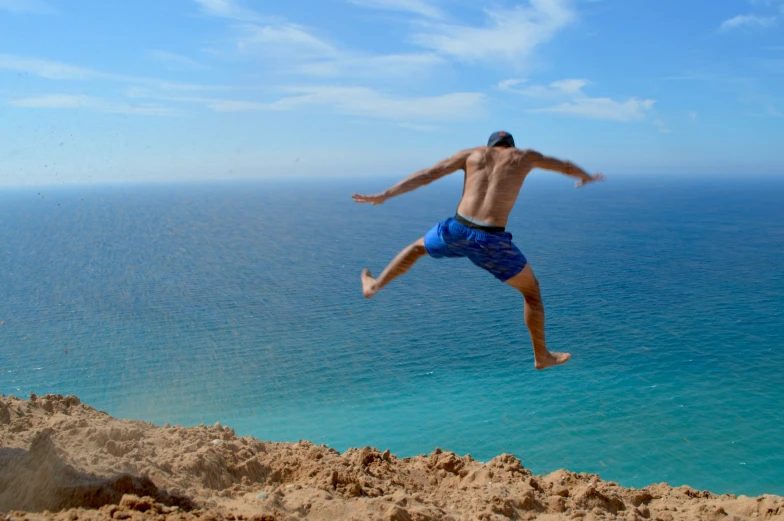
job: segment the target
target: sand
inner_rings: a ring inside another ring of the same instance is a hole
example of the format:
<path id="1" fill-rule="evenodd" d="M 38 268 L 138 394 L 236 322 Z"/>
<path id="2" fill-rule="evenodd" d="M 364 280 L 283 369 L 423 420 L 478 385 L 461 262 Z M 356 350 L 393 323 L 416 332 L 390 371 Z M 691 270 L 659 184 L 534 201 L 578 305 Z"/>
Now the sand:
<path id="1" fill-rule="evenodd" d="M 752 498 L 656 484 L 641 489 L 625 488 L 594 475 L 559 470 L 546 475 L 532 475 L 517 458 L 505 453 L 485 463 L 436 448 L 431 454 L 405 458 L 369 447 L 339 451 L 304 441 L 293 443 L 266 442 L 236 435 L 233 429 L 219 425 L 190 427 L 170 426 L 158 427 L 146 422 L 116 419 L 82 403 L 76 396 L 32 396 L 29 400 L 0 396 L 0 517 L 9 520 L 130 520 L 134 521 L 245 520 L 251 521 L 326 520 L 456 521 L 461 520 L 543 520 L 784 520 L 784 498 L 770 495 Z"/>

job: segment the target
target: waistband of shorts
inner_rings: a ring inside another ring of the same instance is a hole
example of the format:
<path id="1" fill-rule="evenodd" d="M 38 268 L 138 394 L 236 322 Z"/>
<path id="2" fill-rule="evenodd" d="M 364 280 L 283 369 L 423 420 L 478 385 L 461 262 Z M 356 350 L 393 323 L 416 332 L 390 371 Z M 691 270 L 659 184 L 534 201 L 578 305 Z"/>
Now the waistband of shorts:
<path id="1" fill-rule="evenodd" d="M 469 228 L 477 230 L 488 233 L 501 233 L 505 232 L 505 228 L 498 226 L 486 226 L 477 224 L 469 220 L 457 212 L 453 218 L 459 223 Z"/>

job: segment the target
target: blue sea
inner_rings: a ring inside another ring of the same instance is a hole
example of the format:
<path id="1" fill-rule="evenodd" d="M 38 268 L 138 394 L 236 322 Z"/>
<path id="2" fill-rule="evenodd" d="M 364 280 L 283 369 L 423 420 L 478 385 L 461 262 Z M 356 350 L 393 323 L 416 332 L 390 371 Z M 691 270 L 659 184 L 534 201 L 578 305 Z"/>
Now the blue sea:
<path id="1" fill-rule="evenodd" d="M 513 453 L 535 474 L 565 468 L 635 487 L 664 482 L 722 493 L 784 495 L 784 181 L 775 178 L 622 177 L 576 190 L 568 178 L 537 171 L 527 181 L 508 227 L 540 280 L 546 313 L 548 347 L 573 354 L 566 366 L 536 372 L 520 294 L 462 259 L 424 259 L 369 301 L 360 294 L 360 271 L 365 266 L 377 275 L 398 250 L 423 235 L 436 221 L 453 214 L 461 189 L 460 177 L 448 178 L 378 206 L 353 204 L 351 193 L 379 191 L 396 180 L 375 178 L 0 189 L 0 393 L 26 397 L 32 392 L 72 394 L 113 416 L 184 425 L 221 423 L 264 440 L 308 440 L 340 449 L 373 445 L 402 457 L 431 452 L 436 446 L 485 461 L 501 453 Z"/>

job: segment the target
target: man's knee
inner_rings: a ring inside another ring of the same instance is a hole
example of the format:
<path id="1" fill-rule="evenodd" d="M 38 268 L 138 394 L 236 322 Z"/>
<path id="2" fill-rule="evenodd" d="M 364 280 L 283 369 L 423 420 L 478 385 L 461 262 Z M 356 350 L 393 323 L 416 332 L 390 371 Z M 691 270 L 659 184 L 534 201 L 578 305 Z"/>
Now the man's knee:
<path id="1" fill-rule="evenodd" d="M 528 263 L 522 271 L 510 279 L 505 282 L 519 291 L 528 299 L 540 299 L 540 290 L 539 283 Z"/>
<path id="2" fill-rule="evenodd" d="M 522 288 L 518 288 L 525 298 L 530 303 L 534 303 L 541 300 L 541 296 L 540 289 L 538 281 L 535 278 L 534 280 Z"/>

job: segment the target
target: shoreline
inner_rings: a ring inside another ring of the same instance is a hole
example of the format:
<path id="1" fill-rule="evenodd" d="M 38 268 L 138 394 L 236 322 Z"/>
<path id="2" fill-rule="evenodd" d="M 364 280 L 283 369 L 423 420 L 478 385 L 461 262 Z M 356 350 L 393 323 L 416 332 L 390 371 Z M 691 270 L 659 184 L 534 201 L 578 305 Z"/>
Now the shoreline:
<path id="1" fill-rule="evenodd" d="M 546 475 L 533 475 L 516 457 L 504 453 L 484 463 L 436 448 L 432 453 L 403 458 L 369 447 L 339 451 L 302 440 L 296 443 L 266 442 L 248 436 L 238 437 L 231 428 L 222 426 L 160 427 L 144 421 L 117 419 L 80 402 L 77 397 L 56 395 L 32 396 L 28 400 L 0 395 L 0 513 L 5 519 L 75 521 L 79 519 L 189 520 L 193 519 L 275 521 L 294 519 L 327 520 L 331 519 L 440 521 L 525 519 L 530 520 L 592 519 L 615 520 L 784 520 L 784 498 L 773 495 L 750 497 L 699 491 L 687 486 L 674 488 L 662 482 L 639 489 L 623 487 L 593 474 L 557 470 Z"/>

